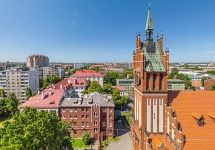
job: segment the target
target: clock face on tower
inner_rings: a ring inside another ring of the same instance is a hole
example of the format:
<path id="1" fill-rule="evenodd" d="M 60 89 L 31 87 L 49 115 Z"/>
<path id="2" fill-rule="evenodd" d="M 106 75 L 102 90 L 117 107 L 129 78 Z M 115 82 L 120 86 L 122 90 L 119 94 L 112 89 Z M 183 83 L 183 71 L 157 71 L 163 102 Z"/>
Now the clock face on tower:
<path id="1" fill-rule="evenodd" d="M 140 80 L 141 82 L 139 74 L 136 74 L 135 77 L 135 85 L 138 86 L 140 85 Z"/>

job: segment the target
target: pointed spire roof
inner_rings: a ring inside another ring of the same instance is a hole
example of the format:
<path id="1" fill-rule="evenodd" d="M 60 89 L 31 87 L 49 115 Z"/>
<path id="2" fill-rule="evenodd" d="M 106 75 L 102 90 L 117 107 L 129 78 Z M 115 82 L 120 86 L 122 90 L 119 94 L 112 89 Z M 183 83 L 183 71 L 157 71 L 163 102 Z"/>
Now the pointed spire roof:
<path id="1" fill-rule="evenodd" d="M 153 30 L 153 25 L 151 12 L 150 3 L 149 5 L 148 12 L 146 24 L 145 31 L 149 30 Z"/>

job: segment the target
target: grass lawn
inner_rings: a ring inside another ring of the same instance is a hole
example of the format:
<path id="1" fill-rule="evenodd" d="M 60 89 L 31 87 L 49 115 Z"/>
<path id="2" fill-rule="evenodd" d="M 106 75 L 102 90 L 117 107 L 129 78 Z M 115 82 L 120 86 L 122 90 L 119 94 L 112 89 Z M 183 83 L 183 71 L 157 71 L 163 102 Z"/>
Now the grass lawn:
<path id="1" fill-rule="evenodd" d="M 73 139 L 71 140 L 72 142 L 72 146 L 75 148 L 90 148 L 90 145 L 85 145 L 82 140 L 83 139 Z"/>

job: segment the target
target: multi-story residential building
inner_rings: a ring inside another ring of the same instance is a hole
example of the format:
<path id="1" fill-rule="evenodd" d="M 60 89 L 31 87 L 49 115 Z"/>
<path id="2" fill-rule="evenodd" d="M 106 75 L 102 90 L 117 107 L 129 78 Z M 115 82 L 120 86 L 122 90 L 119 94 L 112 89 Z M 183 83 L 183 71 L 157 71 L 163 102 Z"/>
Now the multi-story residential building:
<path id="1" fill-rule="evenodd" d="M 79 98 L 66 98 L 61 101 L 59 112 L 60 118 L 64 121 L 71 125 L 71 133 L 73 137 L 80 137 L 83 133 L 83 131 L 87 131 L 93 139 L 100 140 L 102 140 L 108 137 L 110 137 L 114 136 L 114 103 L 111 96 L 105 95 L 101 95 L 97 93 L 92 93 Z"/>
<path id="2" fill-rule="evenodd" d="M 60 78 L 61 79 L 65 78 L 64 77 L 64 68 L 60 67 L 41 67 L 36 69 L 39 70 L 40 79 L 45 78 L 50 75 L 54 75 Z"/>
<path id="3" fill-rule="evenodd" d="M 177 79 L 168 79 L 168 90 L 174 91 L 178 91 L 185 90 L 185 81 Z"/>
<path id="4" fill-rule="evenodd" d="M 41 55 L 32 55 L 26 58 L 27 63 L 27 67 L 31 69 L 31 68 L 40 67 L 48 67 L 49 65 L 49 58 L 47 56 Z"/>
<path id="5" fill-rule="evenodd" d="M 163 35 L 159 36 L 156 41 L 153 41 L 153 26 L 151 14 L 151 10 L 149 8 L 148 13 L 146 27 L 146 40 L 142 42 L 139 34 L 136 38 L 136 49 L 133 55 L 133 69 L 135 86 L 134 89 L 134 116 L 131 131 L 134 150 L 176 150 L 182 150 L 184 149 L 189 150 L 193 149 L 197 150 L 208 149 L 215 149 L 215 135 L 214 137 L 215 127 L 214 123 L 215 117 L 215 100 L 214 102 L 215 92 L 211 91 L 168 91 L 168 83 L 167 76 L 169 69 L 169 52 L 163 50 Z"/>
<path id="6" fill-rule="evenodd" d="M 134 92 L 134 79 L 116 79 L 116 85 L 119 86 L 124 86 L 126 89 L 126 93 L 128 93 L 128 95 L 133 96 Z"/>
<path id="7" fill-rule="evenodd" d="M 97 81 L 102 87 L 103 85 L 103 79 L 104 75 L 102 73 L 94 71 L 95 70 L 79 70 L 75 72 L 71 77 L 77 79 L 81 79 L 90 80 L 91 82 L 93 81 Z"/>
<path id="8" fill-rule="evenodd" d="M 18 99 L 22 102 L 25 100 L 26 100 L 26 93 L 25 95 L 26 88 L 30 88 L 33 92 L 37 92 L 39 89 L 39 75 L 38 71 L 34 70 L 25 71 L 19 70 L 15 69 L 17 70 L 6 70 L 0 71 L 0 89 L 3 89 L 7 95 L 10 93 L 14 93 Z"/>

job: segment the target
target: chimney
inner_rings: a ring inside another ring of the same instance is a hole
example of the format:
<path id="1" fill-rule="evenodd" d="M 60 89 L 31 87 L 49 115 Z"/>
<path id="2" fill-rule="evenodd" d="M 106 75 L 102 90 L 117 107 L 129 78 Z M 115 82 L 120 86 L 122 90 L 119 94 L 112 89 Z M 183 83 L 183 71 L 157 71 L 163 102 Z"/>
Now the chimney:
<path id="1" fill-rule="evenodd" d="M 62 91 L 63 87 L 62 84 L 60 84 L 60 88 Z"/>
<path id="2" fill-rule="evenodd" d="M 43 101 L 44 97 L 44 92 L 42 91 L 41 98 Z"/>
<path id="3" fill-rule="evenodd" d="M 69 78 L 68 80 L 68 84 L 72 83 L 71 82 Z"/>

